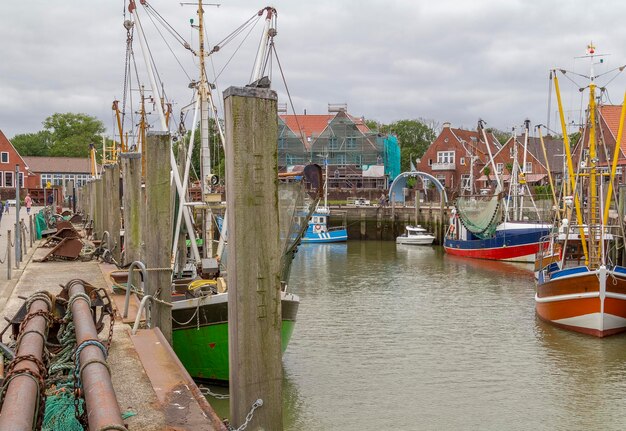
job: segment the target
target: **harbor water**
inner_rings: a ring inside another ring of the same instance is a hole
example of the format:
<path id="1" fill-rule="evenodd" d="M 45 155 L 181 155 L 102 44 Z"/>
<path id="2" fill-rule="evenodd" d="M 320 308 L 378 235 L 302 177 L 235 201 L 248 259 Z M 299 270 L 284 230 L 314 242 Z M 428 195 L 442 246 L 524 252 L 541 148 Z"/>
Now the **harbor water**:
<path id="1" fill-rule="evenodd" d="M 621 408 L 626 397 L 626 336 L 621 335 L 600 339 L 557 329 L 536 318 L 534 310 L 534 285 L 532 268 L 526 265 L 463 259 L 446 255 L 440 247 L 396 246 L 395 242 L 352 241 L 342 244 L 303 245 L 296 256 L 291 277 L 291 290 L 300 295 L 301 301 L 295 332 L 283 359 L 285 430 L 297 431 L 356 430 L 522 430 L 623 429 L 626 425 L 626 409 Z M 210 399 L 220 416 L 228 416 L 228 402 Z"/>

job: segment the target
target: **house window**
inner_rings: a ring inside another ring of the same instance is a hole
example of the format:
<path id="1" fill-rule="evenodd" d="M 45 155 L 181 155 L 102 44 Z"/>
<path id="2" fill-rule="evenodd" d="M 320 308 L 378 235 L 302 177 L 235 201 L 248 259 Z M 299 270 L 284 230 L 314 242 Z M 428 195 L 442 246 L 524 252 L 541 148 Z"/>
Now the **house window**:
<path id="1" fill-rule="evenodd" d="M 0 162 L 3 163 L 9 163 L 9 153 L 7 152 L 1 152 L 0 155 Z"/>
<path id="2" fill-rule="evenodd" d="M 46 187 L 48 182 L 52 183 L 52 175 L 50 174 L 41 174 L 41 187 L 44 188 Z"/>
<path id="3" fill-rule="evenodd" d="M 465 157 L 461 157 L 460 160 L 460 165 L 465 165 Z"/>
<path id="4" fill-rule="evenodd" d="M 502 163 L 497 163 L 496 166 L 497 173 L 501 174 L 503 172 L 504 164 Z"/>
<path id="5" fill-rule="evenodd" d="M 446 178 L 445 175 L 437 175 L 437 179 L 442 185 L 444 187 L 446 186 L 445 182 Z"/>
<path id="6" fill-rule="evenodd" d="M 470 175 L 468 174 L 462 174 L 461 177 L 461 188 L 464 190 L 470 190 Z"/>
<path id="7" fill-rule="evenodd" d="M 336 137 L 330 137 L 328 141 L 328 148 L 331 150 L 335 150 L 339 149 L 338 141 Z"/>
<path id="8" fill-rule="evenodd" d="M 278 139 L 278 149 L 284 149 L 286 146 L 286 139 L 282 137 Z"/>
<path id="9" fill-rule="evenodd" d="M 454 163 L 455 157 L 455 151 L 439 151 L 437 154 L 437 163 Z"/>
<path id="10" fill-rule="evenodd" d="M 354 137 L 350 137 L 346 138 L 346 149 L 351 150 L 353 150 L 357 149 L 357 139 Z"/>
<path id="11" fill-rule="evenodd" d="M 432 166 L 432 159 L 429 159 L 428 162 L 428 166 Z"/>
<path id="12" fill-rule="evenodd" d="M 527 173 L 532 173 L 532 162 L 526 162 L 526 164 L 524 172 Z"/>
<path id="13" fill-rule="evenodd" d="M 13 176 L 14 173 L 11 171 L 5 171 L 4 174 L 4 187 L 14 187 Z"/>

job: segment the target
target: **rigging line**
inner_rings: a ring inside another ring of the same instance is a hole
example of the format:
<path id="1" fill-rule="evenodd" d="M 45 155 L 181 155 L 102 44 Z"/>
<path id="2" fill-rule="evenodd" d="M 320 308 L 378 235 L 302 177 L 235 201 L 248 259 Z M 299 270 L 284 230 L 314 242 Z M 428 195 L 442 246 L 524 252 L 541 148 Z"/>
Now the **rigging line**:
<path id="1" fill-rule="evenodd" d="M 215 45 L 211 51 L 211 53 L 222 48 L 230 42 L 240 34 L 249 25 L 256 19 L 255 26 L 257 21 L 258 22 L 261 17 L 258 13 L 256 13 L 239 27 L 232 32 L 219 42 Z"/>
<path id="2" fill-rule="evenodd" d="M 301 127 L 298 120 L 298 116 L 296 113 L 292 98 L 283 72 L 282 66 L 279 59 L 273 40 L 270 44 L 270 52 L 273 51 L 276 58 L 276 62 L 278 66 L 285 88 L 291 108 L 294 114 L 296 125 L 300 134 L 303 144 L 306 144 L 306 138 L 304 135 L 304 131 Z"/>
<path id="3" fill-rule="evenodd" d="M 252 26 L 244 37 L 231 56 L 223 67 L 218 74 L 218 75 L 214 76 L 216 81 L 221 75 L 232 60 L 239 50 L 243 44 L 247 39 L 252 31 L 255 27 L 256 26 Z"/>
<path id="4" fill-rule="evenodd" d="M 626 67 L 626 65 L 622 65 L 622 66 L 617 67 L 603 73 L 599 74 L 595 76 L 596 79 L 612 72 L 617 71 L 618 71 L 618 74 L 622 72 Z"/>
<path id="5" fill-rule="evenodd" d="M 154 25 L 158 33 L 159 34 L 169 50 L 181 68 L 183 72 L 187 77 L 190 82 L 192 80 L 180 61 L 167 41 L 160 30 L 157 26 L 151 14 L 148 14 L 148 16 Z"/>
<path id="6" fill-rule="evenodd" d="M 623 66 L 622 68 L 618 68 L 620 69 L 618 73 L 617 73 L 605 84 L 602 86 L 604 87 L 608 86 L 611 82 L 619 76 L 623 70 Z"/>
<path id="7" fill-rule="evenodd" d="M 183 38 L 181 34 L 176 31 L 156 10 L 152 5 L 147 3 L 146 5 L 146 9 L 153 12 L 164 25 L 173 36 L 178 37 L 178 41 L 188 50 L 190 46 L 189 43 Z"/>

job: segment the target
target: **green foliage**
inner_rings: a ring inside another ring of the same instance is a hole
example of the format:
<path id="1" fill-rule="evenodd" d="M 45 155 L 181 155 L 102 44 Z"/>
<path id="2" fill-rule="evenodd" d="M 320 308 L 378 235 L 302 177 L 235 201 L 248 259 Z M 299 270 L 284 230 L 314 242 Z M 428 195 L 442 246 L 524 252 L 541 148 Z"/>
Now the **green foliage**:
<path id="1" fill-rule="evenodd" d="M 223 148 L 220 142 L 219 132 L 214 120 L 211 120 L 209 127 L 209 144 L 211 152 L 211 164 L 213 169 L 212 173 L 218 175 L 221 181 L 223 181 L 225 177 L 225 160 Z M 192 153 L 192 171 L 189 177 L 199 179 L 200 173 L 200 152 L 201 144 L 200 131 L 199 124 L 195 131 L 194 140 L 194 147 Z M 191 131 L 188 131 L 185 137 L 184 142 L 185 152 L 191 137 Z M 181 147 L 178 145 L 180 142 L 176 144 L 175 151 L 178 151 Z"/>
<path id="2" fill-rule="evenodd" d="M 510 173 L 508 174 L 512 174 L 513 170 L 513 163 L 509 162 L 505 164 L 505 166 L 507 170 Z"/>
<path id="3" fill-rule="evenodd" d="M 490 178 L 491 170 L 489 166 L 485 166 L 483 169 L 483 172 L 485 176 L 487 176 L 488 180 Z"/>
<path id="4" fill-rule="evenodd" d="M 539 185 L 534 187 L 534 191 L 533 193 L 537 199 L 546 199 L 551 197 L 552 195 L 552 190 L 550 184 L 545 184 L 547 185 Z"/>
<path id="5" fill-rule="evenodd" d="M 401 120 L 388 125 L 381 125 L 380 132 L 385 133 L 392 133 L 397 136 L 401 151 L 401 170 L 406 171 L 410 170 L 410 157 L 417 158 L 422 157 L 425 151 L 436 137 L 435 131 L 429 126 L 420 120 L 415 119 L 413 120 Z"/>
<path id="6" fill-rule="evenodd" d="M 44 129 L 36 133 L 22 134 L 14 136 L 11 141 L 21 155 L 26 156 L 55 156 L 78 157 L 89 157 L 89 144 L 99 144 L 103 141 L 100 135 L 106 130 L 103 123 L 94 117 L 85 114 L 65 113 L 56 113 L 45 119 L 43 123 Z"/>
<path id="7" fill-rule="evenodd" d="M 487 128 L 485 131 L 488 133 L 492 133 L 496 138 L 501 145 L 505 144 L 510 137 L 511 137 L 511 133 L 502 131 L 498 129 L 494 128 Z"/>
<path id="8" fill-rule="evenodd" d="M 576 145 L 580 139 L 581 137 L 581 133 L 582 132 L 578 131 L 568 135 L 569 140 L 570 142 L 570 146 L 572 147 Z"/>
<path id="9" fill-rule="evenodd" d="M 50 132 L 46 131 L 41 131 L 36 133 L 19 134 L 14 136 L 11 140 L 11 142 L 20 155 L 29 156 L 48 156 L 52 138 Z"/>
<path id="10" fill-rule="evenodd" d="M 406 184 L 407 188 L 412 189 L 414 188 L 416 183 L 417 183 L 417 179 L 414 177 L 410 177 L 406 180 Z"/>
<path id="11" fill-rule="evenodd" d="M 105 127 L 101 121 L 85 114 L 63 113 L 55 113 L 43 122 L 44 128 L 51 133 L 52 139 L 49 155 L 54 156 L 79 157 L 87 157 L 89 153 L 89 144 L 96 144 L 101 142 L 101 134 L 105 131 Z"/>
<path id="12" fill-rule="evenodd" d="M 375 120 L 367 120 L 366 119 L 365 124 L 370 130 L 374 132 L 378 131 L 379 127 L 379 123 Z"/>

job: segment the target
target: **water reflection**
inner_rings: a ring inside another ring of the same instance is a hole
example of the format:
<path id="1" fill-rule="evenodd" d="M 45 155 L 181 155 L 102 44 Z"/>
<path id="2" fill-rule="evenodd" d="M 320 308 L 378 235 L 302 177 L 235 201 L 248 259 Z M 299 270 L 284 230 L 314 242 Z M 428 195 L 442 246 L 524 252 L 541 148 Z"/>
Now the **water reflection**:
<path id="1" fill-rule="evenodd" d="M 320 244 L 301 247 L 294 261 L 290 289 L 301 296 L 301 303 L 295 332 L 283 358 L 285 430 L 292 431 L 359 430 L 391 429 L 406 430 L 484 430 L 621 429 L 626 421 L 626 413 L 618 407 L 626 389 L 626 334 L 602 340 L 564 331 L 546 324 L 535 317 L 532 266 L 458 258 L 445 255 L 440 247 L 399 247 L 393 242 L 350 242 L 346 244 Z"/>

